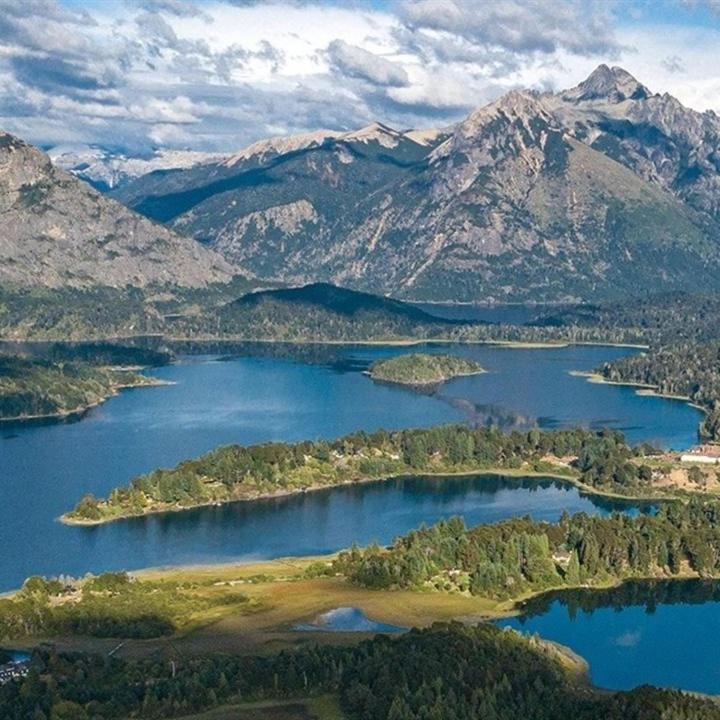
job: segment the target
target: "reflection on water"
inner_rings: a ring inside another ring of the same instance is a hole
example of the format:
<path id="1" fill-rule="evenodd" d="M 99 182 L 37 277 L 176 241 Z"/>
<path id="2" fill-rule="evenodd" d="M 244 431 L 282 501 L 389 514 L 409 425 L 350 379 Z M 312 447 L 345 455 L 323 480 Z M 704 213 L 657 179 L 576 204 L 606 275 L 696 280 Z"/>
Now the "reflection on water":
<path id="1" fill-rule="evenodd" d="M 656 581 L 630 580 L 616 587 L 604 589 L 582 589 L 550 592 L 539 595 L 521 604 L 520 609 L 522 613 L 521 622 L 525 619 L 546 614 L 555 602 L 565 607 L 570 618 L 575 618 L 580 612 L 590 614 L 597 609 L 606 608 L 613 608 L 619 611 L 628 607 L 642 607 L 648 613 L 653 613 L 660 605 L 693 604 L 702 604 L 708 602 L 720 602 L 720 582 L 712 580 L 660 580 Z"/>
<path id="2" fill-rule="evenodd" d="M 408 628 L 372 621 L 360 609 L 351 607 L 341 607 L 318 615 L 312 622 L 298 624 L 293 628 L 298 631 L 321 632 L 350 632 L 399 633 L 407 632 Z"/>
<path id="3" fill-rule="evenodd" d="M 547 593 L 522 604 L 520 617 L 498 622 L 503 626 L 510 626 L 525 632 L 534 633 L 568 646 L 589 661 L 592 682 L 602 687 L 628 689 L 644 683 L 667 687 L 673 687 L 720 695 L 720 654 L 717 650 L 717 633 L 720 628 L 720 582 L 706 580 L 632 581 L 615 588 L 603 590 L 586 589 Z"/>
<path id="4" fill-rule="evenodd" d="M 468 420 L 513 429 L 537 423 L 541 427 L 595 426 L 602 423 L 627 432 L 631 442 L 650 441 L 662 446 L 686 447 L 695 441 L 700 412 L 678 401 L 636 395 L 631 389 L 593 384 L 567 373 L 571 370 L 588 370 L 608 360 L 632 353 L 630 349 L 585 346 L 536 350 L 516 350 L 491 346 L 420 346 L 429 352 L 450 352 L 476 360 L 489 372 L 444 383 L 439 395 L 425 396 L 394 386 L 380 386 L 360 372 L 377 359 L 408 352 L 408 348 L 384 346 L 275 346 L 268 343 L 245 350 L 252 354 L 218 363 L 217 358 L 193 356 L 150 372 L 173 385 L 122 393 L 75 422 L 5 428 L 0 438 L 0 591 L 18 586 L 27 575 L 69 573 L 195 562 L 331 552 L 354 542 L 386 541 L 418 525 L 455 514 L 464 515 L 469 525 L 527 513 L 546 519 L 556 519 L 564 509 L 596 511 L 600 505 L 566 489 L 505 487 L 490 491 L 487 479 L 461 484 L 423 482 L 348 487 L 292 498 L 172 514 L 90 529 L 63 526 L 55 520 L 87 492 L 102 496 L 142 472 L 172 465 L 223 444 L 331 438 L 359 430 L 394 429 Z"/>
<path id="5" fill-rule="evenodd" d="M 51 527 L 57 542 L 43 543 L 44 552 L 33 558 L 35 573 L 80 575 L 86 572 L 171 565 L 328 554 L 349 546 L 354 542 L 364 545 L 376 541 L 384 544 L 424 523 L 430 524 L 453 515 L 463 515 L 469 525 L 497 521 L 513 516 L 530 515 L 540 520 L 557 520 L 564 511 L 606 512 L 622 506 L 581 496 L 577 490 L 558 482 L 500 478 L 496 476 L 404 478 L 345 486 L 290 496 L 200 508 L 178 513 L 168 513 L 126 520 L 95 527 L 66 527 L 56 523 Z M 3 558 L 21 569 L 25 562 L 24 556 Z"/>

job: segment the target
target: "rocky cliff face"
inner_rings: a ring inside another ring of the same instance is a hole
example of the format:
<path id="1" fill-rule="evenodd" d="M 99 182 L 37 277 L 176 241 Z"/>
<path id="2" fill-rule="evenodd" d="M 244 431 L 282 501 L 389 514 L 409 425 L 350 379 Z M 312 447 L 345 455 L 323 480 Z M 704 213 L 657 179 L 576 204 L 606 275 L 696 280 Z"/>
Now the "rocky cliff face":
<path id="1" fill-rule="evenodd" d="M 13 286 L 84 287 L 100 285 L 119 287 L 130 285 L 138 287 L 172 285 L 199 287 L 209 283 L 228 281 L 235 271 L 218 254 L 151 221 L 101 194 L 74 177 L 54 167 L 46 154 L 8 134 L 0 133 L 0 212 L 2 231 L 0 235 L 0 283 Z"/>
<path id="2" fill-rule="evenodd" d="M 713 112 L 700 113 L 685 107 L 676 99 L 668 94 L 653 94 L 621 68 L 610 68 L 602 65 L 577 87 L 554 96 L 548 95 L 543 98 L 562 125 L 577 138 L 622 163 L 647 180 L 666 189 L 693 207 L 716 218 L 720 217 L 720 118 Z"/>
<path id="3" fill-rule="evenodd" d="M 594 300 L 662 289 L 719 290 L 720 232 L 720 120 L 713 114 L 690 111 L 669 95 L 656 95 L 622 69 L 602 66 L 575 88 L 556 94 L 515 91 L 474 113 L 450 130 L 424 133 L 395 131 L 379 124 L 348 135 L 328 134 L 260 145 L 236 160 L 139 180 L 119 196 L 133 207 L 219 250 L 230 261 L 248 268 L 259 276 L 293 282 L 321 280 L 417 299 L 458 300 Z"/>

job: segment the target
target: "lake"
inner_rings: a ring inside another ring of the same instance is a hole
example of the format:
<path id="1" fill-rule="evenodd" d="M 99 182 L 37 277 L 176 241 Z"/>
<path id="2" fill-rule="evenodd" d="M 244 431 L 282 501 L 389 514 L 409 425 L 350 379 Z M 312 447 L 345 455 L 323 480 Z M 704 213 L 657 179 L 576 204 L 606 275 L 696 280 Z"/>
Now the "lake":
<path id="1" fill-rule="evenodd" d="M 488 370 L 486 374 L 456 379 L 433 394 L 421 394 L 399 387 L 376 384 L 362 372 L 372 360 L 410 350 L 396 347 L 297 348 L 272 358 L 267 346 L 253 354 L 222 360 L 205 356 L 185 357 L 178 363 L 151 372 L 175 385 L 126 391 L 76 422 L 0 427 L 0 590 L 12 589 L 30 574 L 82 574 L 88 571 L 331 552 L 354 542 L 385 541 L 419 524 L 462 513 L 470 524 L 526 513 L 552 520 L 564 510 L 601 509 L 573 490 L 553 485 L 536 488 L 482 478 L 440 482 L 430 480 L 402 481 L 340 488 L 288 498 L 225 506 L 124 521 L 96 528 L 66 527 L 55 520 L 87 492 L 102 495 L 137 474 L 199 454 L 221 444 L 335 437 L 358 429 L 399 428 L 462 421 L 495 424 L 506 429 L 531 427 L 613 427 L 623 430 L 632 442 L 648 441 L 681 449 L 694 443 L 700 413 L 683 402 L 637 395 L 629 388 L 593 384 L 567 373 L 572 370 L 589 370 L 610 359 L 635 352 L 627 348 L 584 346 L 529 350 L 477 345 L 451 348 L 452 352 L 476 359 Z M 432 352 L 449 349 L 433 345 Z"/>
<path id="2" fill-rule="evenodd" d="M 615 589 L 604 591 L 583 590 L 549 594 L 531 601 L 525 608 L 526 616 L 497 623 L 567 645 L 589 662 L 592 683 L 604 688 L 630 689 L 642 683 L 720 695 L 720 654 L 717 650 L 717 632 L 720 620 L 720 582 L 693 580 L 692 581 L 632 582 Z"/>

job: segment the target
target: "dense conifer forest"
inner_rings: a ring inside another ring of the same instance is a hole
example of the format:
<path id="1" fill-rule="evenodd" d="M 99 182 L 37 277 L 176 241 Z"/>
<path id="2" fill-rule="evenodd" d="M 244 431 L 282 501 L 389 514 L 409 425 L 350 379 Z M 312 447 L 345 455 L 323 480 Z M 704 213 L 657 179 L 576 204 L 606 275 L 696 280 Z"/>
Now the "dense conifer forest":
<path id="1" fill-rule="evenodd" d="M 332 568 L 355 582 L 371 588 L 412 588 L 467 592 L 486 597 L 511 598 L 553 587 L 615 583 L 630 577 L 650 578 L 680 576 L 716 577 L 720 575 L 720 504 L 695 501 L 687 504 L 673 503 L 663 506 L 654 514 L 643 514 L 633 517 L 618 513 L 605 517 L 584 514 L 566 515 L 556 524 L 540 523 L 524 517 L 468 529 L 461 518 L 453 518 L 397 538 L 388 550 L 373 545 L 363 550 L 355 548 L 340 554 Z"/>
<path id="2" fill-rule="evenodd" d="M 0 355 L 0 419 L 15 419 L 60 416 L 82 412 L 90 407 L 103 401 L 124 387 L 156 384 L 152 379 L 136 373 L 91 365 L 85 362 L 67 362 L 63 360 L 34 359 L 12 355 Z"/>
<path id="3" fill-rule="evenodd" d="M 629 692 L 598 693 L 588 687 L 562 663 L 560 654 L 537 640 L 487 625 L 473 627 L 451 624 L 410 632 L 396 639 L 380 636 L 353 647 L 313 646 L 263 657 L 216 655 L 128 661 L 112 657 L 56 653 L 51 647 L 36 651 L 28 677 L 0 686 L 0 716 L 7 720 L 119 720 L 131 717 L 151 719 L 172 718 L 239 701 L 296 698 L 327 692 L 339 695 L 342 708 L 349 720 L 536 720 L 659 720 L 719 720 L 720 709 L 710 701 L 677 692 L 645 687 Z"/>

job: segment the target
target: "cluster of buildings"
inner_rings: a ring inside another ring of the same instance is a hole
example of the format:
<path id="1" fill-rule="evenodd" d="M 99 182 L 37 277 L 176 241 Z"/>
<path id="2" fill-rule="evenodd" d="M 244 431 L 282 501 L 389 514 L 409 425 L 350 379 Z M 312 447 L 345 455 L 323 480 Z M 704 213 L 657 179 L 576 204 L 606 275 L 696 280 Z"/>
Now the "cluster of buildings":
<path id="1" fill-rule="evenodd" d="M 0 685 L 2 685 L 13 680 L 20 679 L 24 677 L 28 674 L 30 665 L 30 660 L 28 659 L 17 661 L 12 661 L 6 664 L 0 665 Z"/>
<path id="2" fill-rule="evenodd" d="M 680 462 L 714 464 L 720 464 L 720 444 L 703 444 L 694 447 L 688 450 L 680 456 Z"/>

